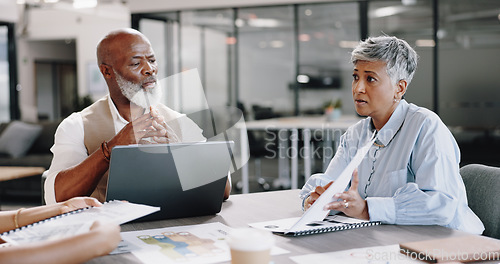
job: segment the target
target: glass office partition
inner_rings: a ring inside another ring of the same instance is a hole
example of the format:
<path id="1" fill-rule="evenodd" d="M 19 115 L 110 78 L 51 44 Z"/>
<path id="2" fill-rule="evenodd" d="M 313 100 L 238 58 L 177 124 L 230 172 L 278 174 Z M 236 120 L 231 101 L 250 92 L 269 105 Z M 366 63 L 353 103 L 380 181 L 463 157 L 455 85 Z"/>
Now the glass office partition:
<path id="1" fill-rule="evenodd" d="M 439 2 L 440 28 L 438 32 L 439 40 L 439 78 L 440 88 L 439 92 L 440 102 L 440 115 L 447 125 L 458 126 L 471 130 L 490 130 L 500 127 L 500 116 L 496 113 L 500 113 L 500 90 L 498 79 L 500 71 L 500 65 L 498 61 L 500 57 L 500 1 L 490 0 L 460 1 L 462 3 L 457 5 L 455 0 L 444 0 Z"/>
<path id="2" fill-rule="evenodd" d="M 230 100 L 227 94 L 231 91 L 229 65 L 230 53 L 231 45 L 234 45 L 233 9 L 222 9 L 220 10 L 196 11 L 186 11 L 181 13 L 181 32 L 182 54 L 182 70 L 195 69 L 198 71 L 208 103 L 212 107 L 218 107 L 230 104 Z"/>
<path id="3" fill-rule="evenodd" d="M 7 26 L 0 26 L 0 122 L 4 122 L 10 120 L 10 91 L 9 72 L 8 49 L 8 30 Z"/>
<path id="4" fill-rule="evenodd" d="M 158 77 L 161 78 L 168 76 L 167 72 L 168 68 L 167 66 L 172 59 L 166 54 L 166 50 L 173 47 L 169 46 L 166 39 L 167 29 L 167 25 L 166 21 L 157 20 L 149 19 L 142 19 L 140 22 L 140 28 L 143 34 L 147 36 L 151 43 L 157 59 L 158 67 Z"/>
<path id="5" fill-rule="evenodd" d="M 405 97 L 407 101 L 429 109 L 433 110 L 433 81 L 435 77 L 433 69 L 433 51 L 435 44 L 433 38 L 433 13 L 431 0 L 407 1 L 395 0 L 397 1 L 377 1 L 369 2 L 368 20 L 369 36 L 378 36 L 384 34 L 404 39 L 415 49 L 419 56 L 418 68 L 411 83 L 408 87 Z"/>
<path id="6" fill-rule="evenodd" d="M 141 32 L 147 36 L 151 43 L 157 59 L 158 67 L 158 77 L 160 80 L 172 75 L 180 72 L 181 64 L 180 66 L 179 29 L 179 20 L 177 12 L 168 12 L 164 13 L 152 15 L 141 18 L 138 25 Z M 182 108 L 181 104 L 182 92 L 172 88 L 170 88 L 165 89 L 166 95 L 166 104 L 172 108 L 178 110 Z"/>
<path id="7" fill-rule="evenodd" d="M 169 64 L 166 69 L 176 69 L 169 74 L 189 69 L 198 69 L 207 97 L 212 105 L 233 104 L 239 99 L 248 110 L 254 105 L 272 106 L 275 111 L 285 115 L 321 112 L 320 107 L 327 101 L 339 98 L 346 102 L 350 101 L 350 77 L 349 53 L 359 39 L 361 30 L 369 36 L 392 35 L 405 39 L 420 55 L 418 70 L 405 96 L 408 101 L 435 111 L 450 125 L 491 126 L 483 111 L 499 111 L 498 91 L 492 79 L 498 71 L 499 64 L 494 61 L 499 52 L 499 16 L 500 2 L 496 0 L 441 0 L 374 0 L 366 2 L 348 1 L 344 2 L 237 8 L 213 10 L 184 11 L 148 14 L 144 17 L 165 16 L 166 21 L 176 20 L 172 30 L 173 34 L 164 33 L 165 53 L 172 52 L 167 48 L 172 42 L 174 52 L 166 55 Z M 435 40 L 434 19 L 439 17 L 438 44 Z M 354 113 L 347 103 L 342 105 L 345 113 Z M 359 6 L 368 7 L 367 17 L 358 10 Z M 297 82 L 300 87 L 298 96 L 294 89 Z M 304 76 L 309 78 L 308 83 L 304 83 Z M 486 67 L 471 66 L 482 64 Z M 438 3 L 438 9 L 433 8 Z"/>
<path id="8" fill-rule="evenodd" d="M 295 48 L 293 6 L 280 6 L 278 7 L 252 8 L 239 8 L 236 23 L 238 30 L 238 54 L 239 98 L 247 109 L 257 107 L 272 108 L 273 113 L 291 114 L 294 108 L 293 95 L 293 90 L 288 87 L 295 79 Z"/>
<path id="9" fill-rule="evenodd" d="M 299 105 L 302 113 L 311 113 L 322 114 L 324 105 L 329 101 L 343 100 L 344 113 L 354 114 L 354 109 L 352 103 L 352 97 L 350 93 L 352 76 L 352 66 L 349 61 L 351 49 L 358 43 L 360 36 L 358 3 L 336 3 L 330 4 L 299 5 L 298 10 L 298 75 L 296 84 L 300 87 Z"/>

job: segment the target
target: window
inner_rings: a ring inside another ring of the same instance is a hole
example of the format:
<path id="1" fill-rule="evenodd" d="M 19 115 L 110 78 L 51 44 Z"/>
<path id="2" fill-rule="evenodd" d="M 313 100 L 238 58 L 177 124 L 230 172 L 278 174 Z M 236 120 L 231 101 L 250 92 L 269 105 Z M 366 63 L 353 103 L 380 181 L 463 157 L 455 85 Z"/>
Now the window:
<path id="1" fill-rule="evenodd" d="M 440 116 L 447 125 L 460 126 L 466 129 L 479 130 L 483 129 L 490 130 L 497 128 L 500 123 L 500 117 L 496 113 L 500 113 L 500 91 L 497 77 L 500 72 L 500 65 L 497 60 L 500 56 L 500 2 L 495 0 L 487 0 L 461 1 L 460 5 L 453 0 L 439 1 L 440 28 L 438 32 L 439 42 L 439 69 L 438 74 L 439 82 Z"/>
<path id="2" fill-rule="evenodd" d="M 299 31 L 298 29 L 299 57 L 297 82 L 300 88 L 300 106 L 301 112 L 323 114 L 323 106 L 326 102 L 339 99 L 345 102 L 351 102 L 352 98 L 350 92 L 345 92 L 351 90 L 352 68 L 350 61 L 350 52 L 360 39 L 358 3 L 336 3 L 330 4 L 300 5 L 298 11 Z M 347 104 L 345 109 L 352 109 L 352 104 Z M 354 114 L 353 109 L 350 114 Z"/>
<path id="3" fill-rule="evenodd" d="M 0 122 L 8 121 L 11 119 L 10 102 L 10 82 L 9 71 L 8 48 L 8 27 L 0 24 Z"/>
<path id="4" fill-rule="evenodd" d="M 433 70 L 433 51 L 435 44 L 433 38 L 433 13 L 431 0 L 420 0 L 410 5 L 404 5 L 402 1 L 398 0 L 396 1 L 378 1 L 370 2 L 368 14 L 369 24 L 369 36 L 378 36 L 384 34 L 404 39 L 415 49 L 419 56 L 418 68 L 411 83 L 408 87 L 405 97 L 408 102 L 433 110 L 433 78 L 435 78 Z"/>
<path id="5" fill-rule="evenodd" d="M 295 60 L 294 15 L 293 6 L 279 6 L 277 7 L 247 8 L 239 9 L 236 23 L 238 27 L 238 42 L 239 92 L 239 98 L 245 105 L 247 109 L 254 105 L 261 107 L 272 107 L 274 112 L 293 113 L 293 91 L 289 89 L 289 84 L 295 80 Z"/>

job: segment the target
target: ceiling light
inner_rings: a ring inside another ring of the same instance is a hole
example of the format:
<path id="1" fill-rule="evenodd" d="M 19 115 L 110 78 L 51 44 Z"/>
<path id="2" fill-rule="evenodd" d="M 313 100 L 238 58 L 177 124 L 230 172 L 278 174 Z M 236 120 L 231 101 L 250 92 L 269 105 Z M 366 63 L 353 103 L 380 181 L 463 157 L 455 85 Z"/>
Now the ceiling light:
<path id="1" fill-rule="evenodd" d="M 270 46 L 273 48 L 280 48 L 284 47 L 284 42 L 280 40 L 275 40 L 270 42 Z"/>
<path id="2" fill-rule="evenodd" d="M 440 29 L 438 30 L 436 36 L 437 34 L 438 39 L 443 39 L 448 35 L 447 31 L 443 29 Z"/>
<path id="3" fill-rule="evenodd" d="M 306 16 L 311 16 L 312 14 L 312 10 L 310 9 L 306 9 L 304 12 Z"/>
<path id="4" fill-rule="evenodd" d="M 309 34 L 301 34 L 297 37 L 300 39 L 298 40 L 302 42 L 306 42 L 310 41 L 311 38 Z"/>
<path id="5" fill-rule="evenodd" d="M 358 41 L 347 41 L 343 40 L 345 41 L 339 41 L 339 47 L 343 48 L 347 48 L 351 49 L 355 48 L 358 44 Z"/>
<path id="6" fill-rule="evenodd" d="M 310 79 L 308 75 L 298 75 L 297 78 L 297 82 L 300 83 L 309 83 Z"/>
<path id="7" fill-rule="evenodd" d="M 417 0 L 401 0 L 402 4 L 405 5 L 415 5 L 417 2 Z"/>
<path id="8" fill-rule="evenodd" d="M 226 40 L 226 44 L 229 45 L 233 45 L 237 43 L 237 39 L 234 37 L 227 37 Z"/>
<path id="9" fill-rule="evenodd" d="M 390 6 L 386 7 L 378 8 L 369 13 L 371 17 L 373 17 L 377 18 L 378 17 L 385 17 L 395 15 L 403 12 L 407 10 L 408 8 L 409 7 L 399 6 Z"/>
<path id="10" fill-rule="evenodd" d="M 73 6 L 75 9 L 92 8 L 96 7 L 97 5 L 97 0 L 74 0 L 73 2 Z"/>
<path id="11" fill-rule="evenodd" d="M 235 20 L 235 23 L 236 27 L 243 27 L 245 24 L 244 20 L 239 18 Z"/>
<path id="12" fill-rule="evenodd" d="M 417 47 L 434 47 L 435 45 L 435 41 L 431 39 L 417 39 L 415 43 Z"/>
<path id="13" fill-rule="evenodd" d="M 280 26 L 279 25 L 279 21 L 275 19 L 265 19 L 257 18 L 255 19 L 251 19 L 248 21 L 248 25 L 254 27 L 272 28 Z"/>

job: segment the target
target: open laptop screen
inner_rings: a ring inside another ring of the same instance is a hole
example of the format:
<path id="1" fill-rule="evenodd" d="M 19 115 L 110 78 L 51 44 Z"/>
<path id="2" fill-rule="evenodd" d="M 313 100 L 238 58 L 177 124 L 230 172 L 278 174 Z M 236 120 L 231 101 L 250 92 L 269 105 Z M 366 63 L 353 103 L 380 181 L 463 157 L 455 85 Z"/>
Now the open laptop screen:
<path id="1" fill-rule="evenodd" d="M 118 146 L 113 148 L 111 157 L 106 201 L 116 199 L 161 207 L 160 211 L 140 220 L 155 220 L 215 214 L 219 212 L 222 204 L 225 186 L 231 162 L 231 150 L 234 144 L 230 141 L 211 141 L 207 142 L 164 144 Z"/>

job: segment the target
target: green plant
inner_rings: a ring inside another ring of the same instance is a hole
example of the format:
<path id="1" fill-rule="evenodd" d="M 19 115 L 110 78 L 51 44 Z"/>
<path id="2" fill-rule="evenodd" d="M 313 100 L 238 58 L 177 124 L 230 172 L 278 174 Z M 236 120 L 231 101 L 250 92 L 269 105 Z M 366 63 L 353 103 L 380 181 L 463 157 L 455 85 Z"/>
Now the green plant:
<path id="1" fill-rule="evenodd" d="M 332 108 L 330 109 L 342 108 L 342 101 L 339 97 L 337 100 L 330 100 L 325 103 L 324 106 L 325 109 Z"/>

